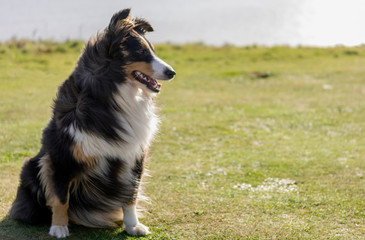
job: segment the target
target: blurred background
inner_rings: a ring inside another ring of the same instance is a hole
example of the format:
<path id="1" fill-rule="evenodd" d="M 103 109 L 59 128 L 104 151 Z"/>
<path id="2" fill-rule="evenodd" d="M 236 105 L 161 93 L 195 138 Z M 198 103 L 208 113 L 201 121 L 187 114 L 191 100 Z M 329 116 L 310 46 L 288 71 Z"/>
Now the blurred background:
<path id="1" fill-rule="evenodd" d="M 113 13 L 124 8 L 132 8 L 132 15 L 139 17 L 143 17 L 149 20 L 157 31 L 148 36 L 155 43 L 176 43 L 201 42 L 211 45 L 217 45 L 232 44 L 241 46 L 254 44 L 270 46 L 275 45 L 284 45 L 329 46 L 340 45 L 351 46 L 363 44 L 365 40 L 365 32 L 363 26 L 365 22 L 365 1 L 353 0 L 213 0 L 198 1 L 194 0 L 161 0 L 157 1 L 141 0 L 110 0 L 106 1 L 94 0 L 16 0 L 12 1 L 0 0 L 0 41 L 12 39 L 26 38 L 34 40 L 49 39 L 60 41 L 71 39 L 80 39 L 85 40 L 105 27 Z"/>

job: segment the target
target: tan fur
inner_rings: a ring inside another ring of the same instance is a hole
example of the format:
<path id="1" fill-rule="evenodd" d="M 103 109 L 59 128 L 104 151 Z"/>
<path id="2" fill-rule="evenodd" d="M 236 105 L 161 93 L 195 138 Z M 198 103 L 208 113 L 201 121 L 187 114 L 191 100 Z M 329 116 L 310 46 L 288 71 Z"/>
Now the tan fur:
<path id="1" fill-rule="evenodd" d="M 75 145 L 72 146 L 72 152 L 74 157 L 79 163 L 83 163 L 88 165 L 89 167 L 93 167 L 95 165 L 96 161 L 96 157 L 90 156 L 85 155 L 85 154 L 81 147 L 80 146 L 75 144 Z"/>
<path id="2" fill-rule="evenodd" d="M 128 15 L 127 18 L 120 20 L 116 23 L 115 28 L 116 29 L 123 29 L 124 26 L 134 25 L 132 19 L 131 15 Z"/>
<path id="3" fill-rule="evenodd" d="M 143 41 L 142 40 L 141 45 L 144 49 L 149 50 L 150 47 L 149 46 L 146 41 L 147 40 Z"/>
<path id="4" fill-rule="evenodd" d="M 152 44 L 150 44 L 150 46 L 153 52 L 155 52 L 155 46 Z"/>
<path id="5" fill-rule="evenodd" d="M 54 225 L 61 226 L 66 226 L 68 223 L 68 209 L 69 205 L 68 200 L 66 204 L 62 204 L 56 196 L 51 203 L 49 202 L 46 203 L 50 205 L 51 205 L 52 211 L 52 226 L 56 226 Z"/>
<path id="6" fill-rule="evenodd" d="M 141 38 L 142 38 L 141 45 L 144 47 L 142 48 L 149 49 L 150 49 L 154 52 L 155 52 L 155 48 L 153 44 L 149 43 L 145 37 L 140 35 L 137 36 Z"/>
<path id="7" fill-rule="evenodd" d="M 40 179 L 41 185 L 45 193 L 46 200 L 47 199 L 53 199 L 51 198 L 55 195 L 54 193 L 53 186 L 50 185 L 52 181 L 51 178 L 53 171 L 50 165 L 50 161 L 49 156 L 47 153 L 40 159 L 39 164 L 40 170 L 38 175 Z"/>

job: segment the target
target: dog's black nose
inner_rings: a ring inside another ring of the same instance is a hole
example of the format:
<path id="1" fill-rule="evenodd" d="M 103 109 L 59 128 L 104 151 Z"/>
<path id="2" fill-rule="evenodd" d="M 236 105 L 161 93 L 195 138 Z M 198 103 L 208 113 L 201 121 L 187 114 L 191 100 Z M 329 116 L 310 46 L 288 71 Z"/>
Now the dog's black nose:
<path id="1" fill-rule="evenodd" d="M 165 75 L 168 76 L 169 79 L 172 79 L 176 74 L 176 72 L 175 71 L 171 69 L 167 69 L 165 72 Z"/>

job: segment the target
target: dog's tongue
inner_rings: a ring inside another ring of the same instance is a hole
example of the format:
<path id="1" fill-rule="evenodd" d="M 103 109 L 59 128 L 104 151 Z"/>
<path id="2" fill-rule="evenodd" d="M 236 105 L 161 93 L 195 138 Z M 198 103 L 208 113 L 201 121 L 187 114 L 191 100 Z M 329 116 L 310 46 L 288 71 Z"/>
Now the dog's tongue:
<path id="1" fill-rule="evenodd" d="M 155 92 L 159 92 L 161 88 L 161 84 L 156 81 L 158 80 L 156 80 L 151 77 L 140 72 L 136 71 L 135 73 L 134 71 L 134 77 L 140 82 L 145 85 L 151 90 Z"/>

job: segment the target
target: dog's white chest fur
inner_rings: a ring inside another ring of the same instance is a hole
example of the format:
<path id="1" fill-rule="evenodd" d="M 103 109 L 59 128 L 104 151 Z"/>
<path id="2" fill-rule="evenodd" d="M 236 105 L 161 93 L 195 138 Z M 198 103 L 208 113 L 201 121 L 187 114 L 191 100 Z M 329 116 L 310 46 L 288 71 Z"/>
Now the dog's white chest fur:
<path id="1" fill-rule="evenodd" d="M 146 150 L 150 144 L 153 137 L 157 130 L 159 120 L 155 113 L 155 107 L 152 94 L 144 91 L 136 86 L 133 81 L 127 80 L 127 82 L 119 86 L 118 93 L 114 95 L 114 100 L 122 110 L 122 112 L 114 112 L 121 125 L 125 131 L 118 131 L 119 136 L 124 141 L 110 141 L 106 140 L 100 136 L 80 131 L 80 130 L 71 126 L 69 130 L 75 141 L 82 149 L 86 156 L 102 158 L 107 157 L 112 157 L 119 158 L 130 163 L 134 162 L 135 159 L 141 157 L 144 150 Z"/>

